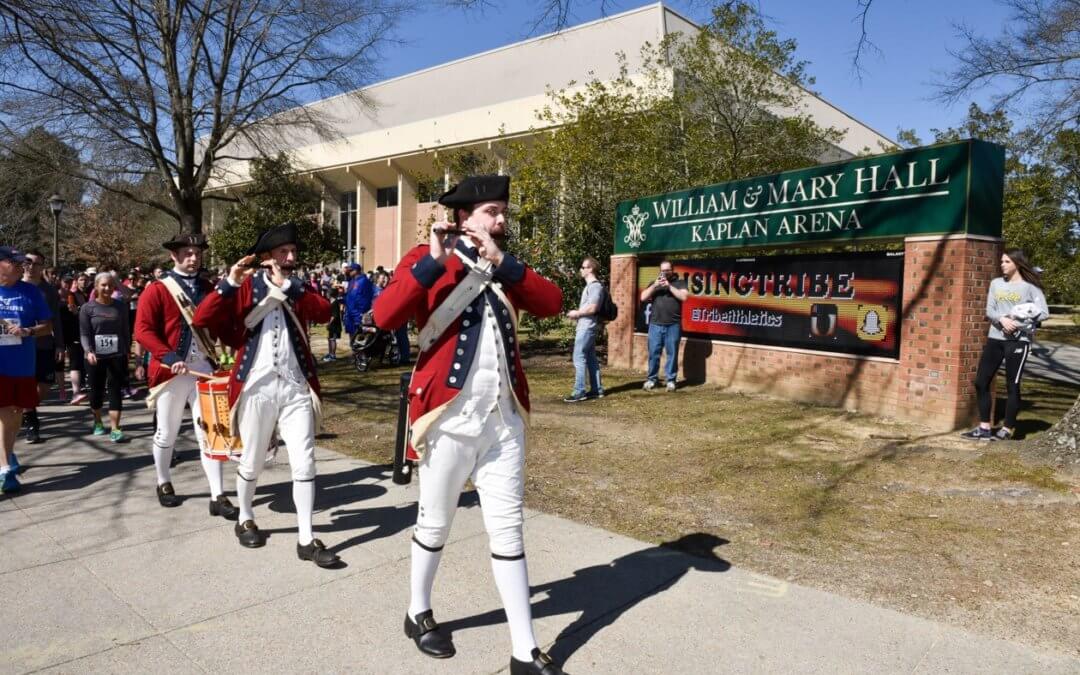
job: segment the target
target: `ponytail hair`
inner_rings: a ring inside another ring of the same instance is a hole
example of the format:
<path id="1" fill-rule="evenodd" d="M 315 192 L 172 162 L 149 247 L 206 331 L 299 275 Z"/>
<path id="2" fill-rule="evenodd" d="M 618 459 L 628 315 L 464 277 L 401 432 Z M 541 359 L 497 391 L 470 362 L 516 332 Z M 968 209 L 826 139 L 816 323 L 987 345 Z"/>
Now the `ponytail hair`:
<path id="1" fill-rule="evenodd" d="M 1034 268 L 1027 259 L 1023 251 L 1018 248 L 1006 249 L 1005 254 L 1015 265 L 1022 279 L 1042 290 L 1041 275 Z"/>

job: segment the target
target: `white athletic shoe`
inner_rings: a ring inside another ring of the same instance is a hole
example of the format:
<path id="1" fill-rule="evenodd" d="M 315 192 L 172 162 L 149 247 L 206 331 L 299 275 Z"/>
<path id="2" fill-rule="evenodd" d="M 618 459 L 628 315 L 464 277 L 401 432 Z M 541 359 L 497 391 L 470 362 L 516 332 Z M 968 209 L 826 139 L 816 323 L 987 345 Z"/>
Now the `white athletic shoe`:
<path id="1" fill-rule="evenodd" d="M 651 380 L 646 380 L 643 387 L 644 390 L 651 390 L 655 388 L 657 383 L 655 381 Z"/>
<path id="2" fill-rule="evenodd" d="M 672 392 L 676 391 L 676 383 L 673 381 L 668 381 L 666 384 L 666 391 L 668 392 Z"/>

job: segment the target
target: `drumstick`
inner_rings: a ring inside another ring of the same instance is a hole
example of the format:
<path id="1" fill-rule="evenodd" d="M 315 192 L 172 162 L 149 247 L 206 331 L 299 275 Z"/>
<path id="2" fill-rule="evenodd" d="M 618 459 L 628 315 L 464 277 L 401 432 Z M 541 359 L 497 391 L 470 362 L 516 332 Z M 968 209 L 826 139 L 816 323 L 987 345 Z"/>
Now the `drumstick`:
<path id="1" fill-rule="evenodd" d="M 186 373 L 193 376 L 204 379 L 217 379 L 214 375 L 192 370 L 188 369 Z M 166 365 L 160 362 L 158 366 L 171 372 L 171 367 Z"/>

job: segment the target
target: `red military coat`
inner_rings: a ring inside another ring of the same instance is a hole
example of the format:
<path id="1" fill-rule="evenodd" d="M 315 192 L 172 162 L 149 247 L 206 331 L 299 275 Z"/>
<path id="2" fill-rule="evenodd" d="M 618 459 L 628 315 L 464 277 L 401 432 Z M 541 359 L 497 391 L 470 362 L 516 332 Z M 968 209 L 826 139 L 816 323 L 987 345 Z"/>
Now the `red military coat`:
<path id="1" fill-rule="evenodd" d="M 209 329 L 212 335 L 226 345 L 237 349 L 237 363 L 230 373 L 228 392 L 230 406 L 234 406 L 242 390 L 256 354 L 261 333 L 259 325 L 249 331 L 244 324 L 244 319 L 254 306 L 266 296 L 268 288 L 264 272 L 260 271 L 245 280 L 241 286 L 235 287 L 224 278 L 197 308 L 194 325 Z M 293 277 L 286 295 L 302 327 L 312 323 L 329 323 L 331 314 L 329 301 L 320 295 L 309 291 L 304 283 Z M 301 334 L 290 318 L 285 324 L 300 367 L 316 397 L 321 392 L 315 362 L 305 335 Z"/>
<path id="2" fill-rule="evenodd" d="M 541 318 L 560 314 L 563 294 L 556 285 L 507 253 L 503 261 L 494 271 L 494 280 L 502 294 L 489 290 L 455 320 L 427 351 L 421 353 L 414 368 L 409 391 L 409 416 L 413 431 L 412 442 L 418 454 L 424 451 L 424 434 L 458 394 L 473 363 L 479 340 L 480 321 L 468 317 L 478 317 L 484 302 L 495 308 L 505 353 L 512 357 L 513 364 L 508 364 L 512 381 L 511 388 L 527 421 L 530 408 L 528 386 L 517 345 L 517 313 L 523 310 Z M 398 264 L 391 282 L 376 298 L 373 309 L 375 324 L 386 330 L 396 329 L 413 317 L 422 331 L 431 314 L 467 275 L 466 265 L 455 254 L 448 255 L 445 265 L 438 264 L 429 254 L 429 245 L 419 245 L 409 251 Z M 502 301 L 503 296 L 509 301 L 509 307 Z"/>
<path id="3" fill-rule="evenodd" d="M 175 376 L 170 369 L 170 365 L 184 360 L 193 337 L 174 299 L 164 284 L 156 280 L 145 288 L 139 299 L 134 328 L 134 339 L 151 354 L 147 374 L 148 384 L 152 388 L 171 379 Z M 212 285 L 204 279 L 198 279 L 198 293 L 189 297 L 195 307 L 212 289 Z M 187 290 L 182 282 L 181 287 Z"/>

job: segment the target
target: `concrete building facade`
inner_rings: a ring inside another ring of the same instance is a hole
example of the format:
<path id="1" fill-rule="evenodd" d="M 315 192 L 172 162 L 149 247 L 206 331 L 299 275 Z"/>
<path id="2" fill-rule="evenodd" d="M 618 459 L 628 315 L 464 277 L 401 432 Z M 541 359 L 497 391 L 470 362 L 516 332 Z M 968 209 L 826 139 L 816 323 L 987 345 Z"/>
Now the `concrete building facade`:
<path id="1" fill-rule="evenodd" d="M 642 79 L 639 49 L 647 41 L 654 44 L 670 33 L 694 34 L 700 27 L 665 6 L 657 3 L 371 85 L 361 92 L 370 107 L 359 106 L 354 97 L 338 96 L 309 104 L 335 121 L 336 140 L 328 141 L 299 132 L 287 142 L 295 165 L 321 187 L 326 225 L 339 227 L 345 246 L 343 261 L 361 261 L 367 269 L 377 265 L 392 266 L 422 235 L 422 227 L 438 209 L 435 198 L 455 178 L 435 169 L 437 154 L 453 149 L 473 149 L 500 163 L 500 145 L 507 140 L 523 138 L 546 131 L 536 112 L 551 102 L 546 92 L 593 79 L 614 80 L 619 74 L 618 52 L 627 56 L 631 79 Z M 844 160 L 866 149 L 877 151 L 892 141 L 812 93 L 799 90 L 805 109 L 819 125 L 845 130 L 845 137 L 821 161 Z M 243 191 L 250 180 L 246 161 L 226 166 L 209 189 L 218 192 Z M 214 206 L 207 218 L 211 230 L 224 214 L 221 206 Z M 494 86 L 467 88 L 461 82 L 488 81 Z"/>

